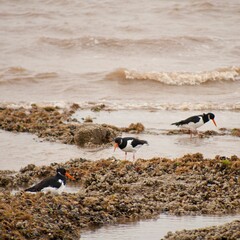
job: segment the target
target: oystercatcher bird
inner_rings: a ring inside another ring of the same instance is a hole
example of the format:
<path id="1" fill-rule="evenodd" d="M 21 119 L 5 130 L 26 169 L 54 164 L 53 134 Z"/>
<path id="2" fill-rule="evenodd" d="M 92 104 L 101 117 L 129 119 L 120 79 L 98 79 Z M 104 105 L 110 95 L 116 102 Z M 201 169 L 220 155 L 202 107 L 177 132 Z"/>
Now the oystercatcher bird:
<path id="1" fill-rule="evenodd" d="M 114 139 L 114 150 L 115 152 L 116 148 L 120 148 L 121 150 L 125 152 L 125 159 L 126 161 L 127 153 L 129 152 L 133 152 L 133 159 L 135 162 L 135 153 L 142 145 L 147 144 L 148 146 L 148 142 L 144 140 L 142 140 L 135 138 L 131 137 L 127 137 L 121 138 L 122 137 L 118 137 Z"/>
<path id="2" fill-rule="evenodd" d="M 198 131 L 196 129 L 200 127 L 206 123 L 210 120 L 212 120 L 215 126 L 217 127 L 217 125 L 214 119 L 215 117 L 216 116 L 212 113 L 206 113 L 208 114 L 202 113 L 204 114 L 200 115 L 193 116 L 181 121 L 173 123 L 170 125 L 175 125 L 181 128 L 190 130 L 191 135 L 192 137 L 192 132 L 198 134 Z"/>
<path id="3" fill-rule="evenodd" d="M 59 168 L 55 171 L 57 172 L 55 176 L 52 176 L 42 180 L 42 181 L 35 185 L 27 189 L 24 190 L 27 192 L 41 192 L 39 191 L 45 192 L 52 191 L 50 192 L 60 193 L 62 192 L 66 184 L 66 177 L 71 178 L 69 179 L 76 180 L 63 168 Z"/>

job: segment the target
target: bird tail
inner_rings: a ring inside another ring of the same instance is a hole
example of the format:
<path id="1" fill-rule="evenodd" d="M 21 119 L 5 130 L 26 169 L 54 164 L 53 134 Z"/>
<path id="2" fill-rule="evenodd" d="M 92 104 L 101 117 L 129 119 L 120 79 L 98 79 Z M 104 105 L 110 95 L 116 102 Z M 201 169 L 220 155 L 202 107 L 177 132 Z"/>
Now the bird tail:
<path id="1" fill-rule="evenodd" d="M 180 122 L 176 122 L 171 124 L 171 125 L 175 125 L 178 126 L 182 124 L 181 120 Z"/>
<path id="2" fill-rule="evenodd" d="M 29 188 L 28 188 L 23 191 L 27 192 L 36 192 L 37 191 L 34 186 Z"/>
<path id="3" fill-rule="evenodd" d="M 142 144 L 145 145 L 143 144 L 149 145 L 147 141 L 145 140 L 141 140 Z"/>

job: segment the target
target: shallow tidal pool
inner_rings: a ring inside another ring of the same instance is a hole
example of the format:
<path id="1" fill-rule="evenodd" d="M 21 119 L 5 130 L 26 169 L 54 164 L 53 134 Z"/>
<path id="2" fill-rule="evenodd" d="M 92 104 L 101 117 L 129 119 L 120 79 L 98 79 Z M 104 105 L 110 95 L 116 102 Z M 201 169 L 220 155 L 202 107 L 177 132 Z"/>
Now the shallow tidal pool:
<path id="1" fill-rule="evenodd" d="M 184 230 L 184 229 L 188 230 L 207 227 L 220 225 L 236 220 L 240 220 L 240 215 L 216 216 L 174 216 L 162 214 L 157 219 L 153 220 L 143 220 L 136 223 L 118 224 L 116 225 L 106 226 L 96 230 L 86 232 L 81 234 L 81 240 L 137 240 L 147 240 L 145 239 L 154 240 L 159 240 L 165 236 L 166 236 L 169 231 L 175 232 L 176 231 Z"/>

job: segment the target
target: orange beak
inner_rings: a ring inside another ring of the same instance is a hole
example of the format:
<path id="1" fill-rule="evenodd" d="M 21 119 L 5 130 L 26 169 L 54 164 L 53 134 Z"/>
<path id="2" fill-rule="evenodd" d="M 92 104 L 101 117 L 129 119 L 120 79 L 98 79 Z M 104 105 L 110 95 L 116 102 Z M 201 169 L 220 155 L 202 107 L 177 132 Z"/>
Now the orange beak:
<path id="1" fill-rule="evenodd" d="M 118 143 L 115 143 L 114 146 L 114 150 L 115 152 L 116 148 L 118 148 Z"/>
<path id="2" fill-rule="evenodd" d="M 66 172 L 65 176 L 72 180 L 75 180 L 75 178 L 68 173 Z"/>
<path id="3" fill-rule="evenodd" d="M 214 119 L 212 119 L 213 122 L 216 127 L 217 127 L 217 125 Z"/>

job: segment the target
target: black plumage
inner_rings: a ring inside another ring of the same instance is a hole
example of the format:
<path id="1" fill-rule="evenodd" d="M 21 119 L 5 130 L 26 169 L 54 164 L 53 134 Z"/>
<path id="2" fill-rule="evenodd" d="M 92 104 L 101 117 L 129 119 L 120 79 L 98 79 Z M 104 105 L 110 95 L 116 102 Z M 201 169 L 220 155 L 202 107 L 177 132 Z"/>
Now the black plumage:
<path id="1" fill-rule="evenodd" d="M 215 126 L 217 126 L 215 120 L 214 121 L 215 115 L 212 113 L 206 113 L 208 114 L 202 113 L 204 114 L 192 116 L 184 120 L 182 120 L 178 122 L 173 123 L 170 125 L 175 125 L 182 128 L 189 129 L 192 135 L 192 132 L 197 132 L 197 130 L 196 129 L 200 127 L 206 123 L 210 120 L 212 120 Z"/>
<path id="2" fill-rule="evenodd" d="M 125 161 L 128 152 L 133 152 L 133 160 L 135 160 L 135 153 L 142 145 L 147 144 L 148 146 L 148 142 L 146 140 L 142 140 L 135 138 L 131 137 L 127 137 L 121 138 L 122 137 L 118 137 L 113 141 L 115 142 L 114 146 L 114 150 L 118 147 L 125 152 Z"/>
<path id="3" fill-rule="evenodd" d="M 181 121 L 170 124 L 173 125 L 179 126 L 189 124 L 190 122 L 195 123 L 199 122 L 201 118 L 199 117 L 202 115 L 197 115 L 199 116 L 193 116 Z"/>
<path id="4" fill-rule="evenodd" d="M 62 188 L 66 185 L 66 176 L 71 179 L 74 180 L 74 178 L 69 174 L 67 172 L 64 168 L 58 168 L 55 176 L 53 176 L 43 179 L 42 181 L 35 185 L 29 188 L 25 189 L 26 192 L 37 192 L 45 190 L 54 190 L 56 191 Z"/>

